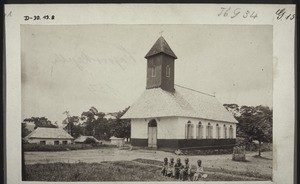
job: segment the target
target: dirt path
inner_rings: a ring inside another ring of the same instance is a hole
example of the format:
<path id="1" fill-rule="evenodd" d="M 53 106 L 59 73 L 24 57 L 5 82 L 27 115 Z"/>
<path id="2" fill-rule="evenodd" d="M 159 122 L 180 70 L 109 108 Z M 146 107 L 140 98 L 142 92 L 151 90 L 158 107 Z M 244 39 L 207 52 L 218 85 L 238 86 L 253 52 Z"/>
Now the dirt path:
<path id="1" fill-rule="evenodd" d="M 189 159 L 191 164 L 196 164 L 197 160 L 201 159 L 204 167 L 228 170 L 239 172 L 253 172 L 260 173 L 263 175 L 267 175 L 272 176 L 272 160 L 268 159 L 254 158 L 256 157 L 252 157 L 258 153 L 250 153 L 246 155 L 248 162 L 236 162 L 232 161 L 232 154 L 220 155 L 202 155 L 188 156 L 182 155 L 178 156 L 173 153 L 161 151 L 153 150 L 120 150 L 116 148 L 110 148 L 108 149 L 84 150 L 65 151 L 57 152 L 25 152 L 25 164 L 45 163 L 49 163 L 62 162 L 69 163 L 82 162 L 91 163 L 95 162 L 99 163 L 105 161 L 118 161 L 125 160 L 129 161 L 140 158 L 143 159 L 148 159 L 162 161 L 164 157 L 182 158 L 180 159 L 184 160 L 187 156 Z M 263 152 L 262 155 L 269 158 L 272 158 L 272 152 Z"/>

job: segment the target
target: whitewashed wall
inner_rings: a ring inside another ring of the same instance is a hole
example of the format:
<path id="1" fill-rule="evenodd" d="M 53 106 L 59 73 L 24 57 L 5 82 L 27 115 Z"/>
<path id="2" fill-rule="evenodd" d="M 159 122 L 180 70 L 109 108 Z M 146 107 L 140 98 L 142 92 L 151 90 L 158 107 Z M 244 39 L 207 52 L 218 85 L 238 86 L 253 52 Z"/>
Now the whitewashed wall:
<path id="1" fill-rule="evenodd" d="M 28 139 L 29 144 L 30 143 L 33 143 L 40 144 L 40 141 L 46 141 L 46 145 L 54 145 L 54 141 L 58 141 L 56 140 L 58 139 Z M 64 140 L 58 140 L 59 142 L 59 144 L 63 144 L 63 141 L 66 141 Z M 67 141 L 67 144 L 71 144 L 72 141 L 70 140 L 66 140 Z"/>
<path id="2" fill-rule="evenodd" d="M 229 138 L 229 128 L 231 124 L 233 128 L 233 138 L 236 138 L 236 124 L 234 123 L 221 122 L 203 119 L 192 118 L 180 117 L 164 117 L 160 118 L 155 118 L 155 119 L 157 123 L 157 138 L 160 139 L 185 139 L 185 126 L 189 120 L 194 126 L 193 133 L 193 137 L 195 140 L 197 133 L 196 135 L 197 128 L 196 128 L 199 122 L 200 121 L 201 121 L 203 128 L 203 139 L 206 139 L 206 127 L 209 123 L 213 126 L 212 135 L 214 139 L 217 138 L 216 131 L 216 126 L 218 123 L 221 128 L 220 129 L 220 139 L 226 138 L 225 137 L 224 128 L 224 124 L 226 124 L 227 130 L 227 138 Z M 145 119 L 132 119 L 131 122 L 131 138 L 149 139 L 148 138 L 148 122 L 154 118 L 147 118 Z"/>
<path id="3" fill-rule="evenodd" d="M 147 139 L 148 137 L 147 133 L 148 131 L 148 121 L 145 121 L 145 119 L 131 119 L 131 138 Z"/>
<path id="4" fill-rule="evenodd" d="M 219 124 L 220 130 L 220 137 L 221 139 L 225 138 L 224 125 L 225 124 L 226 124 L 227 130 L 227 138 L 229 138 L 229 128 L 231 124 L 233 128 L 233 138 L 236 138 L 236 124 L 234 123 L 220 122 L 211 120 L 192 118 L 180 117 L 178 120 L 178 127 L 180 127 L 178 133 L 177 133 L 179 138 L 182 139 L 186 138 L 185 137 L 185 126 L 189 120 L 194 126 L 193 133 L 193 138 L 196 138 L 197 124 L 198 126 L 199 121 L 201 121 L 203 128 L 203 139 L 206 139 L 206 128 L 208 125 L 209 122 L 213 127 L 212 134 L 213 139 L 217 138 L 216 127 L 217 124 Z"/>
<path id="5" fill-rule="evenodd" d="M 178 126 L 178 118 L 176 117 L 162 117 L 164 118 L 160 118 L 158 122 L 157 120 L 157 125 L 158 139 L 179 139 L 178 134 L 178 133 L 180 130 Z"/>
<path id="6" fill-rule="evenodd" d="M 178 132 L 180 131 L 178 125 L 178 118 L 176 117 L 164 117 L 160 118 L 155 118 L 155 119 L 157 123 L 157 138 L 160 139 L 178 139 Z M 148 139 L 148 124 L 153 118 L 147 118 L 143 119 L 132 119 L 131 122 L 131 138 L 135 138 Z"/>

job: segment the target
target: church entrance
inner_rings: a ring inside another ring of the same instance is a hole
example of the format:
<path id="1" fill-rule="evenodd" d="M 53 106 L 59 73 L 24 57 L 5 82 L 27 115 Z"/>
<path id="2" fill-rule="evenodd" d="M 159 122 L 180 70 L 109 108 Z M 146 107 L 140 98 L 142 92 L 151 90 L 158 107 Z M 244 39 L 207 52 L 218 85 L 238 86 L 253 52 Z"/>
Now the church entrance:
<path id="1" fill-rule="evenodd" d="M 154 120 L 151 120 L 148 124 L 148 147 L 157 148 L 157 124 L 156 120 L 152 119 Z"/>

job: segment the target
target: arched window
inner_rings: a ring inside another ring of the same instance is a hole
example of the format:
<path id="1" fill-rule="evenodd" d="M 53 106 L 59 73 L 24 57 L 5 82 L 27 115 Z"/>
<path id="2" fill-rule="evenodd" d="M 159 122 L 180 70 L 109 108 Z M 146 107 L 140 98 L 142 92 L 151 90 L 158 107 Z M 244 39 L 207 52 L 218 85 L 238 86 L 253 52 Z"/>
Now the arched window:
<path id="1" fill-rule="evenodd" d="M 229 132 L 229 138 L 232 139 L 233 139 L 233 129 L 232 125 L 230 125 Z"/>
<path id="2" fill-rule="evenodd" d="M 157 123 L 155 119 L 153 119 L 148 123 L 148 127 L 157 127 Z"/>
<path id="3" fill-rule="evenodd" d="M 197 139 L 202 139 L 203 137 L 203 126 L 201 122 L 199 122 L 197 126 Z"/>
<path id="4" fill-rule="evenodd" d="M 186 125 L 186 139 L 193 139 L 193 131 L 194 125 L 190 123 L 192 122 L 188 121 Z"/>
<path id="5" fill-rule="evenodd" d="M 156 71 L 154 65 L 152 68 L 152 77 L 155 77 L 156 75 Z"/>
<path id="6" fill-rule="evenodd" d="M 220 137 L 220 128 L 218 123 L 216 126 L 216 138 L 219 139 Z"/>
<path id="7" fill-rule="evenodd" d="M 212 137 L 212 132 L 213 128 L 211 124 L 209 122 L 206 128 L 206 135 L 207 139 L 211 139 Z"/>
<path id="8" fill-rule="evenodd" d="M 170 77 L 171 71 L 171 69 L 169 65 L 167 65 L 166 68 L 166 77 Z"/>
<path id="9" fill-rule="evenodd" d="M 225 124 L 224 125 L 224 138 L 227 139 L 227 128 Z"/>

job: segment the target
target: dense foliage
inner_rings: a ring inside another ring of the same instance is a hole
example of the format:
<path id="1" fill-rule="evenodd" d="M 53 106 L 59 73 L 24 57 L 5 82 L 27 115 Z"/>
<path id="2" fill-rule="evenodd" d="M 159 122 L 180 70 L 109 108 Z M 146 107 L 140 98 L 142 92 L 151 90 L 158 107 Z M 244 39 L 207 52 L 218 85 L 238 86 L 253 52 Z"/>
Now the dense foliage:
<path id="1" fill-rule="evenodd" d="M 254 141 L 258 141 L 258 145 L 259 157 L 261 154 L 261 144 L 264 143 L 271 143 L 272 141 L 273 110 L 266 106 L 262 106 L 262 105 L 254 107 L 252 106 L 242 106 L 240 107 L 236 104 L 224 104 L 224 107 L 232 113 L 239 123 L 237 125 L 237 137 L 241 137 L 244 138 L 245 143 L 250 143 Z"/>
<path id="2" fill-rule="evenodd" d="M 126 139 L 130 138 L 130 120 L 125 120 L 121 118 L 129 108 L 129 107 L 121 111 L 114 113 L 110 114 L 114 114 L 106 118 L 106 114 L 102 112 L 98 112 L 98 110 L 94 107 L 92 107 L 87 111 L 82 112 L 80 116 L 71 116 L 67 110 L 63 113 L 67 116 L 62 122 L 63 127 L 69 134 L 75 138 L 79 137 L 81 135 L 89 136 L 93 136 L 99 140 L 107 140 L 113 136 L 121 138 L 126 138 Z M 35 126 L 35 130 L 38 127 L 57 127 L 57 125 L 52 124 L 48 119 L 44 117 L 41 118 L 35 117 L 24 119 L 24 122 L 34 122 Z M 30 133 L 30 131 L 26 127 L 25 123 L 22 123 L 22 137 L 24 137 Z"/>
<path id="3" fill-rule="evenodd" d="M 24 119 L 23 123 L 22 124 L 22 137 L 24 137 L 28 135 L 28 134 L 32 132 L 26 128 L 26 123 L 24 122 L 32 122 L 34 125 L 34 129 L 38 128 L 39 127 L 44 127 L 55 128 L 59 127 L 55 124 L 52 124 L 50 120 L 49 120 L 45 117 L 30 117 L 32 118 L 28 118 Z"/>

